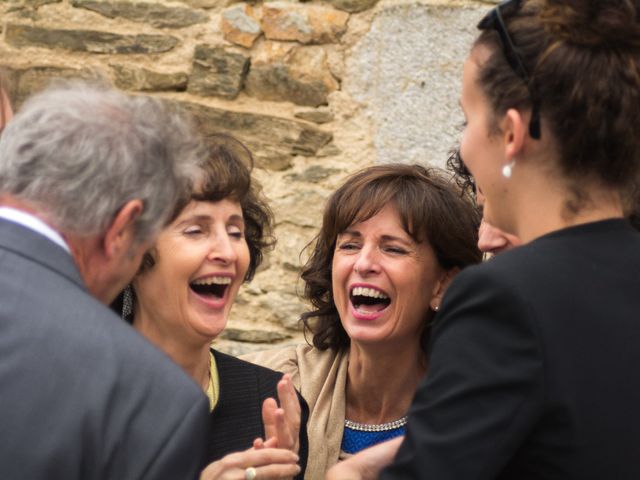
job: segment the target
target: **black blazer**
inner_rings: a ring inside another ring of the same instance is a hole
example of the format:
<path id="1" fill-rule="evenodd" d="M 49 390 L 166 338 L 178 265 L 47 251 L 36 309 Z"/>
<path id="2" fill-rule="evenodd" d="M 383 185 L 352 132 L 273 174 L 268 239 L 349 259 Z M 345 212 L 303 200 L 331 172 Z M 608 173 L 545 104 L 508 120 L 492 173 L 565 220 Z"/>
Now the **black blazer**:
<path id="1" fill-rule="evenodd" d="M 88 293 L 71 256 L 49 239 L 15 223 L 0 219 L 0 478 L 8 480 L 175 479 L 192 479 L 198 476 L 205 444 L 207 405 L 206 398 L 194 383 L 170 360 Z"/>
<path id="2" fill-rule="evenodd" d="M 457 479 L 640 480 L 640 333 L 640 235 L 622 220 L 607 220 L 554 232 L 460 274 L 447 292 L 433 334 L 428 375 L 419 388 L 410 411 L 407 433 L 393 466 L 383 472 L 382 479 L 421 478 L 439 480 Z"/>
<path id="3" fill-rule="evenodd" d="M 212 349 L 215 358 L 219 376 L 219 397 L 218 402 L 209 419 L 208 463 L 217 460 L 230 453 L 245 450 L 251 447 L 255 438 L 259 437 L 264 438 L 265 434 L 262 419 L 262 404 L 265 399 L 271 397 L 277 400 L 277 384 L 284 374 L 245 361 Z M 307 402 L 298 393 L 301 409 L 300 448 L 299 452 L 301 472 L 297 478 L 303 478 L 306 467 L 308 451 L 308 441 L 306 428 L 309 412 Z"/>

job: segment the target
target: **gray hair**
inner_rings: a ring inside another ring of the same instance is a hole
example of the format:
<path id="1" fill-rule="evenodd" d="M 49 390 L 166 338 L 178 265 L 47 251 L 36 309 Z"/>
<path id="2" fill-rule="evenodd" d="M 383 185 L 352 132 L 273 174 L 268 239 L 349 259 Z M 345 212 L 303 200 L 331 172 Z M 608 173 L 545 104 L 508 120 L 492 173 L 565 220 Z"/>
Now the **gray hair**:
<path id="1" fill-rule="evenodd" d="M 143 242 L 156 234 L 188 199 L 194 178 L 203 159 L 203 145 L 188 121 L 159 99 L 143 96 L 129 96 L 115 90 L 75 81 L 53 86 L 29 99 L 5 129 L 0 140 L 0 192 L 33 204 L 59 230 L 85 236 L 102 233 L 127 201 L 140 198 L 144 204 L 143 212 L 136 222 L 136 242 Z"/>

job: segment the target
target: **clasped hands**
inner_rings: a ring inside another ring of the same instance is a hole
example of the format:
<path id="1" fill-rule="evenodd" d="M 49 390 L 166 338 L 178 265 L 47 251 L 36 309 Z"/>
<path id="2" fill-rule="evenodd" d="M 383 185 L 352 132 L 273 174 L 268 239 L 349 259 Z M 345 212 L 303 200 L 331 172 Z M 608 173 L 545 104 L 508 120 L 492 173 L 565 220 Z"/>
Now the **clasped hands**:
<path id="1" fill-rule="evenodd" d="M 301 418 L 301 407 L 290 375 L 285 374 L 277 385 L 279 406 L 275 399 L 269 398 L 263 402 L 262 413 L 265 435 L 265 439 L 259 438 L 254 440 L 253 447 L 246 450 L 229 454 L 217 461 L 211 463 L 201 472 L 200 480 L 245 480 L 250 470 L 251 478 L 258 480 L 285 479 L 292 478 L 301 471 L 298 465 L 299 437 Z"/>

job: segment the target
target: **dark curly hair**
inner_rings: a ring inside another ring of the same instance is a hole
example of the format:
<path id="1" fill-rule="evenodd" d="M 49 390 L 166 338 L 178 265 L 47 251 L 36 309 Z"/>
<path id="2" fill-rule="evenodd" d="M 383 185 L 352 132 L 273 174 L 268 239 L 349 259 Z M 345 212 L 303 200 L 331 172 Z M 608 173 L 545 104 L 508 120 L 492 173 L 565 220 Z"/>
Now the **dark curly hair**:
<path id="1" fill-rule="evenodd" d="M 350 226 L 373 217 L 386 206 L 391 204 L 396 206 L 404 229 L 417 242 L 428 242 L 433 249 L 440 266 L 447 270 L 457 267 L 461 269 L 481 261 L 482 256 L 477 247 L 479 216 L 469 197 L 458 190 L 440 171 L 416 165 L 390 164 L 367 168 L 351 176 L 329 199 L 324 211 L 322 227 L 316 238 L 311 255 L 303 269 L 301 276 L 305 283 L 304 296 L 314 308 L 300 316 L 306 332 L 312 334 L 314 347 L 324 350 L 328 348 L 339 350 L 349 347 L 349 338 L 341 323 L 333 298 L 331 269 L 337 237 Z M 429 328 L 425 328 L 421 344 L 425 348 L 429 334 Z"/>
<path id="2" fill-rule="evenodd" d="M 560 173 L 574 180 L 571 186 L 576 198 L 568 207 L 578 211 L 586 197 L 583 187 L 586 181 L 597 181 L 604 186 L 628 192 L 638 180 L 640 168 L 640 27 L 640 2 L 636 0 L 523 0 L 510 2 L 499 7 L 504 23 L 529 78 L 528 84 L 516 73 L 507 60 L 499 34 L 495 29 L 480 25 L 483 29 L 474 44 L 489 48 L 489 57 L 479 68 L 478 83 L 488 99 L 493 111 L 492 130 L 498 132 L 497 120 L 510 108 L 538 110 L 542 124 L 556 141 L 559 154 L 557 164 Z"/>
<path id="3" fill-rule="evenodd" d="M 476 189 L 475 180 L 461 158 L 459 145 L 449 150 L 449 155 L 446 164 L 447 170 L 451 171 L 453 175 L 453 180 L 458 186 L 463 193 L 475 199 Z"/>
<path id="4" fill-rule="evenodd" d="M 245 237 L 250 255 L 249 267 L 245 276 L 245 281 L 251 280 L 262 261 L 264 252 L 274 246 L 275 240 L 272 234 L 273 224 L 273 214 L 261 194 L 260 187 L 252 178 L 253 158 L 247 147 L 234 137 L 224 134 L 214 134 L 206 137 L 205 142 L 208 155 L 201 167 L 201 178 L 191 196 L 191 200 L 213 202 L 229 199 L 236 201 L 241 205 L 245 227 Z M 138 275 L 154 267 L 157 256 L 156 249 L 152 248 L 144 254 Z M 123 291 L 111 305 L 117 313 L 121 314 L 124 297 Z M 186 205 L 182 203 L 171 218 L 175 219 Z M 131 292 L 134 300 L 136 292 Z"/>

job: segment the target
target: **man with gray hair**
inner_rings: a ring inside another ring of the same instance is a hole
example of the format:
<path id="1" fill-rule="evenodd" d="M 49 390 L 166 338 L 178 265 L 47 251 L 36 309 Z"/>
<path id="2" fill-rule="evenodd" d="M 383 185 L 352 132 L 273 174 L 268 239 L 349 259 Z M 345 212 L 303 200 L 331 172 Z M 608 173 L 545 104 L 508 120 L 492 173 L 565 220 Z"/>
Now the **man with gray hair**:
<path id="1" fill-rule="evenodd" d="M 137 271 L 142 255 L 188 194 L 192 173 L 202 157 L 201 145 L 184 120 L 151 97 L 130 97 L 115 91 L 74 83 L 44 91 L 30 99 L 3 131 L 0 146 L 0 479 L 180 479 L 197 477 L 201 463 L 208 412 L 206 399 L 198 387 L 173 363 L 105 307 Z"/>

